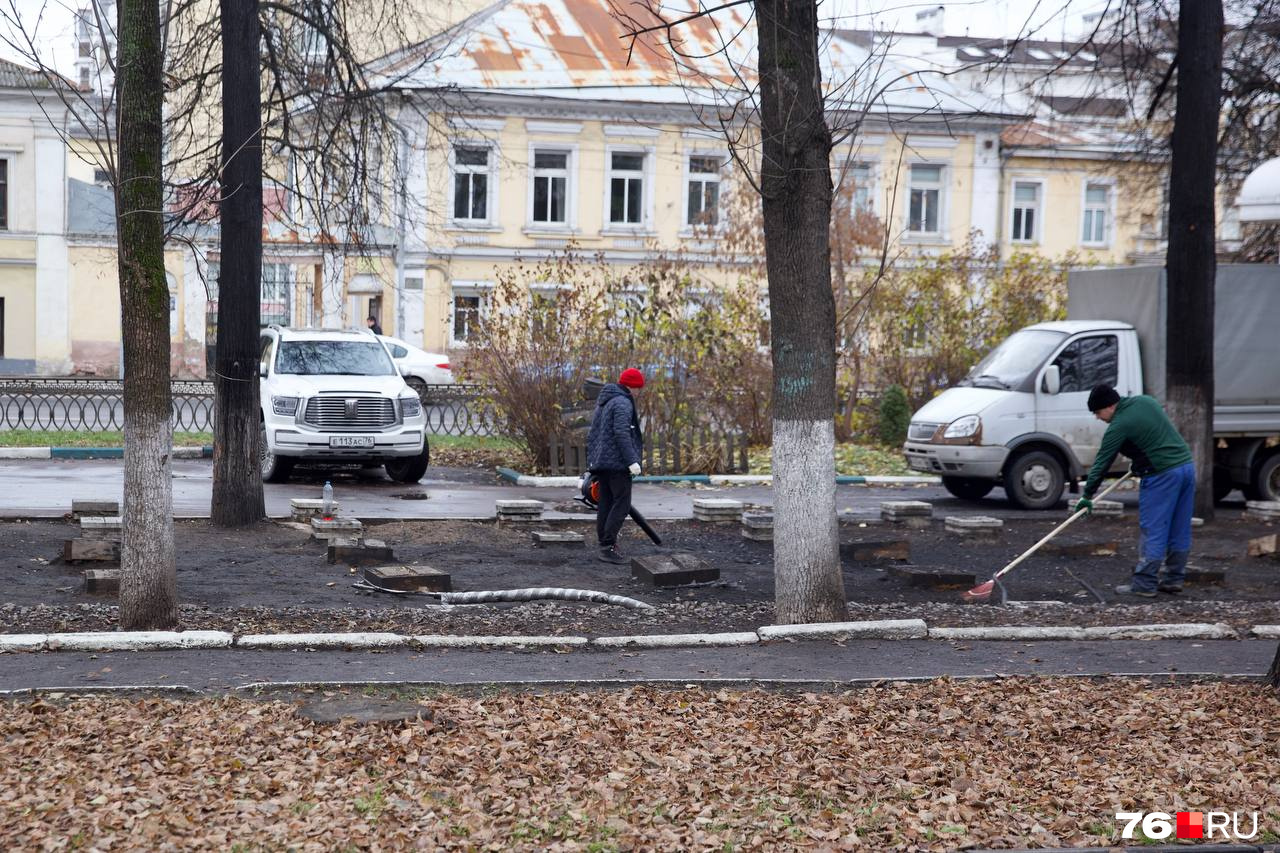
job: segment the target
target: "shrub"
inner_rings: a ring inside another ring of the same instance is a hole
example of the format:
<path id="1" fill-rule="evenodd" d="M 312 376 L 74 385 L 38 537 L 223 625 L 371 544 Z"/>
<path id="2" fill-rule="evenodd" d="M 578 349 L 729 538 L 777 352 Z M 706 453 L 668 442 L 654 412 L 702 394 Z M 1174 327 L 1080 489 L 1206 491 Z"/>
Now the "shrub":
<path id="1" fill-rule="evenodd" d="M 906 440 L 910 416 L 906 392 L 901 386 L 895 384 L 888 387 L 881 396 L 879 414 L 879 438 L 882 443 L 891 447 L 901 446 Z"/>

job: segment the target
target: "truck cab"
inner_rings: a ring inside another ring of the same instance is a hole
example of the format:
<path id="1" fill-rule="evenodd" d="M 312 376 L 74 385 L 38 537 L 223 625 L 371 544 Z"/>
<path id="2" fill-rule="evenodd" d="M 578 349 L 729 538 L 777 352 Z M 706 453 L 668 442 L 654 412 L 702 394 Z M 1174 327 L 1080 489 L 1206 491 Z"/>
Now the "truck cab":
<path id="1" fill-rule="evenodd" d="M 978 500 L 1000 484 L 1012 502 L 1025 509 L 1047 509 L 1060 504 L 1067 481 L 1082 478 L 1094 461 L 1106 426 L 1087 409 L 1088 392 L 1098 383 L 1112 384 L 1122 396 L 1142 393 L 1142 372 L 1138 338 L 1133 325 L 1115 321 L 1059 321 L 1036 324 L 1016 332 L 980 361 L 965 378 L 923 406 L 911 419 L 904 453 L 911 469 L 940 475 L 945 488 L 958 497 Z"/>

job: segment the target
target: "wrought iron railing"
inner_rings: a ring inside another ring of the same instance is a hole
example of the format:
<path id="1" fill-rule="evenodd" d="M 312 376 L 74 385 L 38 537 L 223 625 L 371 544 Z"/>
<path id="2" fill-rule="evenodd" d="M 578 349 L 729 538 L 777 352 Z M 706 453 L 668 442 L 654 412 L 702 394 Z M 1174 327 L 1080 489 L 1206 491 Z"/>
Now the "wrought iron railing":
<path id="1" fill-rule="evenodd" d="M 23 430 L 42 432 L 70 431 L 85 432 L 122 431 L 124 426 L 123 387 L 121 380 L 96 378 L 0 377 L 0 431 Z M 428 385 L 421 393 L 425 406 L 428 435 L 490 435 L 496 432 L 496 418 L 492 406 L 485 402 L 487 391 L 482 385 Z M 176 432 L 212 432 L 214 393 L 212 381 L 175 379 L 172 383 L 173 427 Z"/>

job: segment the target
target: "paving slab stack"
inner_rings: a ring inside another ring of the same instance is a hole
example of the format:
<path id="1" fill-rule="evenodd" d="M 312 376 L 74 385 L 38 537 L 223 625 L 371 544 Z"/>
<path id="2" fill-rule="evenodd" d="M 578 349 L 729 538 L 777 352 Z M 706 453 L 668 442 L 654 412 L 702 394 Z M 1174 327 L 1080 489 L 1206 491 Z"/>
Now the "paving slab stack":
<path id="1" fill-rule="evenodd" d="M 81 529 L 81 538 L 85 539 L 109 541 L 118 543 L 122 541 L 122 518 L 118 516 L 85 516 L 80 519 Z"/>
<path id="2" fill-rule="evenodd" d="M 541 520 L 544 509 L 543 502 L 536 500 L 497 500 L 495 504 L 496 514 L 498 522 L 532 522 Z"/>
<path id="3" fill-rule="evenodd" d="M 325 519 L 314 516 L 311 520 L 312 537 L 317 540 L 328 541 L 336 538 L 359 539 L 363 537 L 363 524 L 358 519 L 350 518 L 339 518 Z"/>
<path id="4" fill-rule="evenodd" d="M 1093 504 L 1091 517 L 1100 518 L 1122 518 L 1124 515 L 1125 506 L 1122 502 L 1106 500 L 1095 500 Z"/>
<path id="5" fill-rule="evenodd" d="M 547 531 L 533 531 L 532 536 L 534 544 L 540 546 L 570 546 L 583 545 L 585 541 L 584 534 L 572 531 Z"/>
<path id="6" fill-rule="evenodd" d="M 944 529 L 948 532 L 967 538 L 993 537 L 999 534 L 1002 530 L 1004 523 L 1002 519 L 988 516 L 974 515 L 976 516 L 947 516 L 944 521 Z"/>
<path id="7" fill-rule="evenodd" d="M 110 500 L 72 500 L 72 514 L 74 518 L 80 519 L 86 516 L 97 517 L 115 517 L 120 516 L 119 502 Z"/>
<path id="8" fill-rule="evenodd" d="M 743 537 L 752 541 L 773 542 L 773 534 L 774 518 L 772 513 L 755 512 L 753 513 L 743 513 L 741 520 L 742 525 L 741 532 Z"/>
<path id="9" fill-rule="evenodd" d="M 1267 521 L 1280 521 L 1280 501 L 1247 501 L 1246 506 L 1246 515 L 1253 519 Z"/>
<path id="10" fill-rule="evenodd" d="M 693 518 L 698 521 L 714 523 L 736 523 L 742 520 L 744 509 L 743 502 L 730 499 L 712 498 L 694 498 L 693 503 Z"/>
<path id="11" fill-rule="evenodd" d="M 930 503 L 922 501 L 886 501 L 880 503 L 881 517 L 886 521 L 902 524 L 913 527 L 925 527 L 931 523 L 933 508 Z"/>
<path id="12" fill-rule="evenodd" d="M 323 501 L 319 499 L 291 499 L 290 504 L 292 522 L 308 523 L 314 518 L 323 517 Z M 336 501 L 332 503 L 331 513 L 336 516 L 340 509 L 340 504 Z"/>

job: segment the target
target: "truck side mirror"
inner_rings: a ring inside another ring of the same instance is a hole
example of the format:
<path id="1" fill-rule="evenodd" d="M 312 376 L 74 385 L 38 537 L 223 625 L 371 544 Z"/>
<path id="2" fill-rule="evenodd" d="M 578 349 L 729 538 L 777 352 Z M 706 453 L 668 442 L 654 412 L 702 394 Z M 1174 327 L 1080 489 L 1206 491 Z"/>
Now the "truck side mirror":
<path id="1" fill-rule="evenodd" d="M 1050 395 L 1055 395 L 1059 393 L 1060 389 L 1060 367 L 1054 363 L 1046 367 L 1042 375 L 1042 388 L 1044 392 Z"/>
<path id="2" fill-rule="evenodd" d="M 260 378 L 267 378 L 268 374 L 268 368 L 266 364 L 259 363 L 259 374 Z"/>

